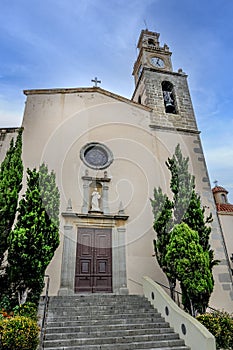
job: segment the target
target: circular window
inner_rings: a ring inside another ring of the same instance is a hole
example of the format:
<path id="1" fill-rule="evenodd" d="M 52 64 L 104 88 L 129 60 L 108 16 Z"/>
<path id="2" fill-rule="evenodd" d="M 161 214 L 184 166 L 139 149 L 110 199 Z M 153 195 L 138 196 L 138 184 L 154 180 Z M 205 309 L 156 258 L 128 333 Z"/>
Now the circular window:
<path id="1" fill-rule="evenodd" d="M 108 167 L 112 162 L 113 161 L 113 157 L 112 153 L 109 149 L 109 148 L 102 144 L 95 142 L 91 142 L 93 143 L 89 143 L 82 148 L 80 152 L 80 156 L 85 165 L 93 169 L 104 169 Z"/>

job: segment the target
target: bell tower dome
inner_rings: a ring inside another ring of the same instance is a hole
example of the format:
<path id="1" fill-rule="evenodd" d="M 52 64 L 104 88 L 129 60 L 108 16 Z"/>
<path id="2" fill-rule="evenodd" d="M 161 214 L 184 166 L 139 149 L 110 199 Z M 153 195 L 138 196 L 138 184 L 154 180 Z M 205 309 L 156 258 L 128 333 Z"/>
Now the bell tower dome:
<path id="1" fill-rule="evenodd" d="M 160 46 L 159 38 L 161 34 L 147 30 L 141 31 L 137 47 L 138 49 L 138 56 L 134 65 L 133 74 L 135 82 L 135 90 L 132 99 L 134 101 L 152 108 L 153 112 L 152 120 L 152 124 L 160 126 L 166 126 L 173 127 L 185 130 L 197 131 L 197 127 L 191 99 L 187 81 L 187 76 L 180 68 L 177 73 L 173 71 L 171 57 L 172 53 L 167 44 Z"/>

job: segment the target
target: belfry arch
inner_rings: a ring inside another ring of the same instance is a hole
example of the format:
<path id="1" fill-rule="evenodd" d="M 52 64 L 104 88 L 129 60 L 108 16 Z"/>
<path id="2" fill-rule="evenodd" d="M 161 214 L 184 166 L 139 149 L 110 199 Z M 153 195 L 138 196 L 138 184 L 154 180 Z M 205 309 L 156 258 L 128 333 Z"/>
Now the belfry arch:
<path id="1" fill-rule="evenodd" d="M 166 113 L 170 113 L 177 114 L 176 103 L 174 89 L 174 87 L 172 83 L 168 81 L 163 81 L 162 83 L 162 87 L 164 103 Z"/>

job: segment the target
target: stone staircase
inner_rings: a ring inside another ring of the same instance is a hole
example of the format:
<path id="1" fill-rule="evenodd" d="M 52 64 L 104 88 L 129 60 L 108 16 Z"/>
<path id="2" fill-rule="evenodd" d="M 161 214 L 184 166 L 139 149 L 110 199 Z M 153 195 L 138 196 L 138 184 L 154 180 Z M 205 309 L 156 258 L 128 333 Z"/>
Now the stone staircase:
<path id="1" fill-rule="evenodd" d="M 50 297 L 47 320 L 47 324 L 43 346 L 48 350 L 100 350 L 127 350 L 136 349 L 187 350 L 189 349 L 169 325 L 151 305 L 147 299 L 138 295 L 88 294 L 86 295 L 78 295 L 70 297 Z"/>

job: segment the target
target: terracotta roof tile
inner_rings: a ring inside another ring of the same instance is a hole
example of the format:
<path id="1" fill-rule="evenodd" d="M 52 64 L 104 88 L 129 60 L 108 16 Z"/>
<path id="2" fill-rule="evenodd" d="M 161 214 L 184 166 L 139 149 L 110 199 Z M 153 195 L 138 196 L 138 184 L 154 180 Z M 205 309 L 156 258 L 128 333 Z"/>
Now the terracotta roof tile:
<path id="1" fill-rule="evenodd" d="M 214 193 L 221 192 L 226 192 L 224 193 L 228 194 L 228 191 L 224 188 L 220 186 L 214 186 L 216 187 L 212 188 L 212 192 Z"/>
<path id="2" fill-rule="evenodd" d="M 233 205 L 231 204 L 223 204 L 217 203 L 216 205 L 218 213 L 219 212 L 232 212 L 233 214 Z"/>

